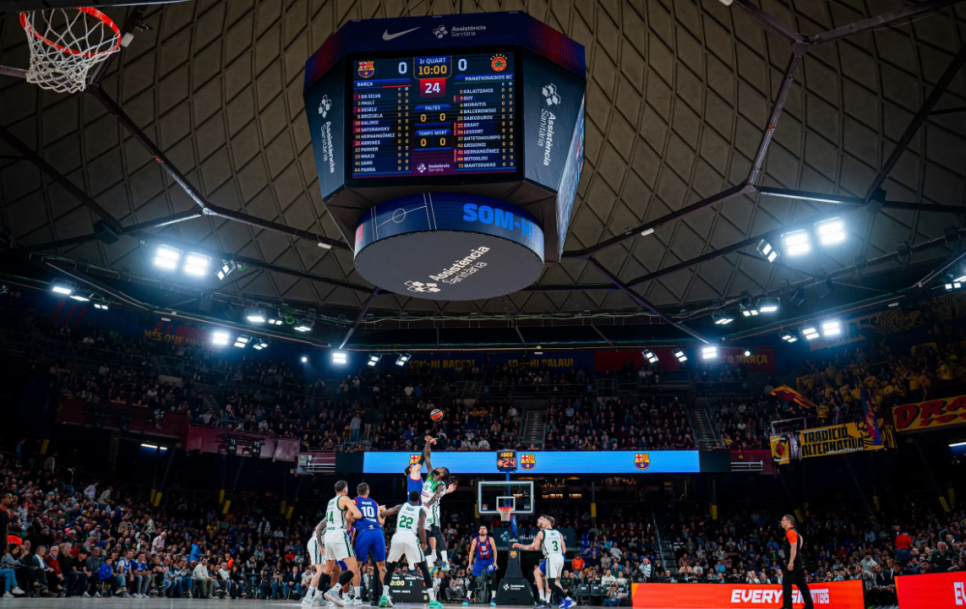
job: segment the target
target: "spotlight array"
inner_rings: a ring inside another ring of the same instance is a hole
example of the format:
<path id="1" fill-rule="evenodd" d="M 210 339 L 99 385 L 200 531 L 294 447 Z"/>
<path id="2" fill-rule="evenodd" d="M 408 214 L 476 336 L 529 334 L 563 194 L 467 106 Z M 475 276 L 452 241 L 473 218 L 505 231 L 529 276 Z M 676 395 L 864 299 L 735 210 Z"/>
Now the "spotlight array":
<path id="1" fill-rule="evenodd" d="M 404 354 L 399 354 L 396 360 L 396 365 L 400 367 L 405 366 L 411 358 L 411 355 L 408 353 L 402 353 Z"/>
<path id="2" fill-rule="evenodd" d="M 782 340 L 789 343 L 793 343 L 798 341 L 798 337 L 793 333 L 786 331 L 779 336 Z"/>
<path id="3" fill-rule="evenodd" d="M 228 260 L 224 260 L 221 267 L 217 273 L 218 280 L 223 280 L 237 268 L 235 262 Z"/>
<path id="4" fill-rule="evenodd" d="M 778 251 L 771 243 L 764 239 L 759 242 L 757 248 L 758 252 L 770 263 L 774 262 L 780 255 Z"/>
<path id="5" fill-rule="evenodd" d="M 643 351 L 642 354 L 647 361 L 652 364 L 656 364 L 659 360 L 658 356 L 653 351 L 648 349 Z"/>
<path id="6" fill-rule="evenodd" d="M 712 316 L 713 321 L 717 325 L 726 325 L 734 321 L 733 317 L 723 310 L 720 310 L 715 312 Z"/>
<path id="7" fill-rule="evenodd" d="M 332 351 L 332 363 L 340 365 L 343 365 L 347 363 L 347 358 L 348 354 L 344 351 Z"/>
<path id="8" fill-rule="evenodd" d="M 383 354 L 375 353 L 371 353 L 368 357 L 367 365 L 371 367 L 376 366 L 381 359 Z"/>
<path id="9" fill-rule="evenodd" d="M 214 331 L 212 335 L 212 344 L 220 346 L 227 346 L 230 340 L 230 333 L 226 331 L 220 330 L 218 331 Z"/>
<path id="10" fill-rule="evenodd" d="M 701 348 L 701 355 L 703 360 L 712 360 L 717 359 L 718 355 L 718 351 L 716 346 L 711 345 L 709 346 L 705 346 Z"/>
<path id="11" fill-rule="evenodd" d="M 786 254 L 790 256 L 798 256 L 803 255 L 811 251 L 810 237 L 808 231 L 802 229 L 782 234 L 781 237 Z"/>
<path id="12" fill-rule="evenodd" d="M 234 342 L 234 347 L 243 349 L 247 347 L 251 339 L 252 338 L 248 336 L 241 335 L 236 338 L 235 344 Z"/>

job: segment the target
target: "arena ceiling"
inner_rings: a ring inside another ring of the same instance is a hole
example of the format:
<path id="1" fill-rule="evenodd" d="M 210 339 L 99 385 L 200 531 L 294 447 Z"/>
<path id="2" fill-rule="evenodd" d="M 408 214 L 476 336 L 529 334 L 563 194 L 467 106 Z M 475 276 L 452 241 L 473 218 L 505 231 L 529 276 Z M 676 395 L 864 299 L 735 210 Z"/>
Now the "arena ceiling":
<path id="1" fill-rule="evenodd" d="M 957 263 L 966 192 L 966 5 L 950 0 L 907 2 L 891 0 L 737 0 L 659 0 L 582 2 L 237 0 L 193 0 L 105 10 L 136 37 L 96 78 L 86 94 L 50 94 L 24 82 L 18 70 L 0 70 L 0 194 L 7 247 L 6 278 L 66 274 L 132 301 L 194 311 L 206 299 L 310 307 L 346 326 L 380 317 L 589 318 L 602 314 L 697 335 L 712 327 L 706 317 L 723 306 L 734 312 L 742 293 L 787 297 L 802 286 L 810 304 L 797 311 L 783 302 L 783 323 L 805 311 L 828 311 L 860 301 L 883 303 L 899 294 L 920 296 Z M 562 263 L 549 265 L 533 288 L 500 298 L 476 302 L 437 302 L 375 292 L 355 271 L 351 253 L 322 204 L 302 96 L 304 60 L 348 19 L 522 9 L 586 46 L 588 64 L 585 163 Z M 246 265 L 226 280 L 160 279 L 152 268 L 153 243 L 186 243 Z M 845 219 L 849 236 L 843 244 L 769 264 L 755 250 L 759 240 L 836 215 Z M 16 12 L 0 13 L 0 66 L 27 67 L 27 43 Z M 833 293 L 821 301 L 816 292 L 832 284 Z"/>

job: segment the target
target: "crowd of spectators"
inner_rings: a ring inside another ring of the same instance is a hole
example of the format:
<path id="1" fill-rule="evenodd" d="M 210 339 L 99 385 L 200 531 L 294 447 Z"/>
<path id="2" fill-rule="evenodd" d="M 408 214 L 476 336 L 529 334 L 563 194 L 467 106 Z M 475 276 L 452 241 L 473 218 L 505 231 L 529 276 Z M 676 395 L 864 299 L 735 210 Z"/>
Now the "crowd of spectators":
<path id="1" fill-rule="evenodd" d="M 547 412 L 547 431 L 546 448 L 565 450 L 684 450 L 695 449 L 684 402 L 679 395 L 653 395 L 645 397 L 636 405 L 628 404 L 619 398 L 603 402 L 587 397 L 580 399 L 552 399 Z"/>

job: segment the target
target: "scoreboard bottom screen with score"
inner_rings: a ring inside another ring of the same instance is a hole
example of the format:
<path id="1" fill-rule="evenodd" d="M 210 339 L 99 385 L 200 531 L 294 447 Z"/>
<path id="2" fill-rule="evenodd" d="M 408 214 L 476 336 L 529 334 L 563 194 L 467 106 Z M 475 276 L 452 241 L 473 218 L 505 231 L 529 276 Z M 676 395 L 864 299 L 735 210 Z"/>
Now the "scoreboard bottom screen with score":
<path id="1" fill-rule="evenodd" d="M 497 451 L 497 470 L 500 471 L 512 472 L 517 470 L 517 460 L 515 451 Z"/>
<path id="2" fill-rule="evenodd" d="M 352 178 L 379 178 L 500 173 L 515 173 L 517 169 L 517 91 L 513 52 L 355 59 L 351 90 L 351 133 L 349 151 Z"/>

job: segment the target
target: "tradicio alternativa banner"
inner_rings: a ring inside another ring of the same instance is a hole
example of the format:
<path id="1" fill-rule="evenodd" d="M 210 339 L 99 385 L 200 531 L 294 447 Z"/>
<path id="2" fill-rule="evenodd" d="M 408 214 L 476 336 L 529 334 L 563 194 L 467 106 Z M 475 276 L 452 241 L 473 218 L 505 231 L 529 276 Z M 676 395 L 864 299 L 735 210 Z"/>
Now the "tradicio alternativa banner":
<path id="1" fill-rule="evenodd" d="M 782 587 L 778 585 L 684 584 L 632 584 L 633 607 L 653 609 L 696 608 L 714 607 L 742 609 L 746 608 L 777 609 L 782 607 Z M 815 607 L 825 609 L 864 609 L 863 586 L 860 580 L 853 580 L 809 585 Z M 797 609 L 804 606 L 799 590 L 793 589 L 793 607 Z M 905 608 L 900 597 L 900 605 Z"/>
<path id="2" fill-rule="evenodd" d="M 939 399 L 893 407 L 893 418 L 897 432 L 932 429 L 966 423 L 966 396 L 959 396 L 943 399 Z"/>
<path id="3" fill-rule="evenodd" d="M 959 609 L 966 606 L 966 572 L 952 572 L 920 575 L 902 576 L 896 578 L 896 590 L 900 607 L 904 609 Z"/>
<path id="4" fill-rule="evenodd" d="M 799 450 L 802 458 L 807 458 L 874 450 L 879 450 L 883 448 L 881 441 L 878 445 L 864 423 L 850 423 L 806 430 L 800 432 Z M 883 423 L 879 420 L 880 429 Z M 791 458 L 796 458 L 792 453 Z"/>

